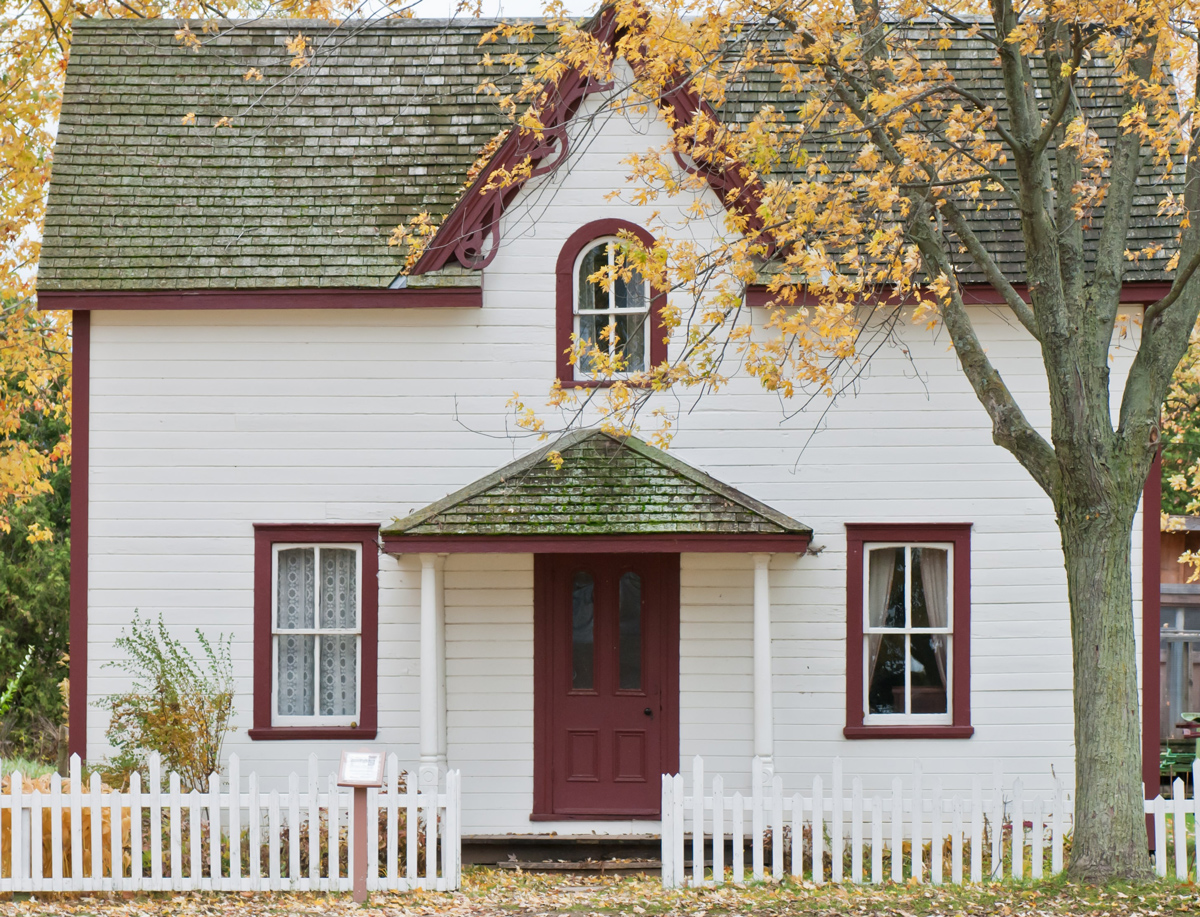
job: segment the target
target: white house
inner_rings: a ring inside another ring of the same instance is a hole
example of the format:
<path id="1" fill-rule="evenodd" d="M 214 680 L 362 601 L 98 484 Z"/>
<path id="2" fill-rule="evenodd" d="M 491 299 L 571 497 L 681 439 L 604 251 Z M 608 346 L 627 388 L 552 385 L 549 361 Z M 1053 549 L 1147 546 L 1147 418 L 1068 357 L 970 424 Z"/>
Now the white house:
<path id="1" fill-rule="evenodd" d="M 554 381 L 589 382 L 563 358 L 564 340 L 617 316 L 634 362 L 668 357 L 650 292 L 633 282 L 610 298 L 580 280 L 617 231 L 684 227 L 702 243 L 722 231 L 720 220 L 686 223 L 686 198 L 640 208 L 610 194 L 627 186 L 623 157 L 669 139 L 657 113 L 612 112 L 605 88 L 565 81 L 556 142 L 532 151 L 519 133 L 500 143 L 495 162 L 531 154 L 538 174 L 506 194 L 463 193 L 469 169 L 505 122 L 476 89 L 485 22 L 412 20 L 341 25 L 268 21 L 228 25 L 197 54 L 175 39 L 176 22 L 79 21 L 75 26 L 39 278 L 41 308 L 75 311 L 71 743 L 88 758 L 108 754 L 102 698 L 121 687 L 113 642 L 135 613 L 162 617 L 177 634 L 232 635 L 239 687 L 231 749 L 269 781 L 315 750 L 329 767 L 344 747 L 381 746 L 419 768 L 462 768 L 466 834 L 653 835 L 659 815 L 659 776 L 699 753 L 732 789 L 747 787 L 754 754 L 795 787 L 838 757 L 876 793 L 919 759 L 952 790 L 1000 765 L 1036 791 L 1073 778 L 1070 635 L 1064 570 L 1051 503 L 992 435 L 942 331 L 902 325 L 869 362 L 853 391 L 799 413 L 745 377 L 685 408 L 670 453 L 584 427 L 551 444 L 522 436 L 511 420 L 512 393 L 537 405 Z M 1037 345 L 968 268 L 978 332 L 1031 419 L 1045 429 L 1050 418 Z M 392 228 L 422 209 L 446 221 L 411 273 L 387 241 Z M 1142 262 L 1129 275 L 1130 314 L 1161 295 L 1163 276 Z M 308 66 L 292 69 L 285 43 L 301 30 L 310 43 Z M 1138 209 L 1139 231 L 1158 233 L 1149 196 Z M 763 316 L 764 291 L 748 289 L 752 316 Z M 1009 232 L 1010 214 L 976 215 Z M 1135 535 L 1134 576 L 1142 571 L 1140 527 Z M 1148 608 L 1146 633 L 1157 635 L 1157 607 Z M 1157 775 L 1157 725 L 1147 765 Z M 1130 353 L 1114 347 L 1117 374 Z"/>

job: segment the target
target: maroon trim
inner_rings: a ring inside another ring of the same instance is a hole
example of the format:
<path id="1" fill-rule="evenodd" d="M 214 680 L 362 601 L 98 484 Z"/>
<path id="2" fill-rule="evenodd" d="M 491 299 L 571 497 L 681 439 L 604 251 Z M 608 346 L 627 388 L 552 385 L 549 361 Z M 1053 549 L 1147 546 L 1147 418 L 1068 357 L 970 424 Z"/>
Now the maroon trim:
<path id="1" fill-rule="evenodd" d="M 1160 793 L 1160 738 L 1159 734 L 1160 664 L 1161 496 L 1162 455 L 1160 449 L 1153 458 L 1143 492 L 1142 503 L 1143 538 L 1142 629 L 1142 761 L 1145 798 L 1152 799 Z M 1151 824 L 1152 816 L 1147 815 L 1147 828 L 1151 846 L 1154 835 Z"/>
<path id="2" fill-rule="evenodd" d="M 528 180 L 554 171 L 569 155 L 568 124 L 585 97 L 610 87 L 595 80 L 572 67 L 566 71 L 556 84 L 546 87 L 534 105 L 542 129 L 536 132 L 513 127 L 492 157 L 453 207 L 409 274 L 419 275 L 440 269 L 452 258 L 465 267 L 478 270 L 490 263 L 500 248 L 500 222 L 502 215 Z M 591 27 L 591 32 L 598 42 L 611 48 L 616 34 L 615 7 L 609 6 L 600 12 Z M 519 166 L 530 169 L 524 179 L 492 186 L 493 176 L 498 169 L 510 173 Z"/>
<path id="3" fill-rule="evenodd" d="M 534 794 L 530 822 L 590 820 L 636 820 L 643 817 L 660 818 L 661 812 L 651 815 L 558 814 L 553 811 L 552 775 L 553 761 L 551 696 L 553 689 L 551 665 L 536 662 L 550 659 L 555 651 L 549 617 L 552 613 L 553 558 L 538 553 L 534 558 Z M 662 558 L 660 594 L 668 611 L 663 620 L 661 639 L 663 671 L 662 699 L 664 723 L 661 735 L 661 762 L 664 773 L 679 773 L 680 595 L 680 564 L 678 556 Z"/>
<path id="4" fill-rule="evenodd" d="M 71 687 L 68 712 L 69 752 L 86 759 L 87 743 L 88 677 L 88 573 L 90 382 L 90 312 L 76 311 L 72 314 L 71 399 L 71 522 L 69 612 L 69 675 Z"/>
<path id="5" fill-rule="evenodd" d="M 846 725 L 842 733 L 849 739 L 874 738 L 968 738 L 973 735 L 970 713 L 970 542 L 971 523 L 903 523 L 869 524 L 847 523 L 847 532 L 847 645 Z M 881 541 L 906 542 L 949 542 L 954 544 L 954 598 L 952 723 L 948 725 L 864 725 L 863 672 L 863 579 L 864 543 Z"/>
<path id="6" fill-rule="evenodd" d="M 560 536 L 514 535 L 475 536 L 463 535 L 384 536 L 383 552 L 396 555 L 420 552 L 472 553 L 740 553 L 756 551 L 804 553 L 810 541 L 811 535 L 789 534 L 782 535 L 713 533 L 681 535 L 564 535 Z"/>
<path id="7" fill-rule="evenodd" d="M 41 310 L 233 310 L 260 309 L 382 309 L 405 308 L 480 308 L 482 304 L 482 287 L 463 287 L 399 289 L 359 288 L 324 289 L 316 288 L 275 288 L 255 290 L 89 291 L 61 291 L 39 292 L 38 301 Z"/>
<path id="8" fill-rule="evenodd" d="M 1122 304 L 1153 304 L 1167 294 L 1171 287 L 1170 282 L 1133 282 L 1123 284 L 1120 300 Z M 962 284 L 963 299 L 965 304 L 986 304 L 1001 305 L 1005 303 L 1004 297 L 990 285 L 985 283 Z M 750 285 L 746 291 L 746 304 L 752 307 L 764 307 L 773 299 L 765 285 Z M 813 306 L 819 302 L 819 297 L 806 291 L 798 291 L 795 306 Z M 1025 302 L 1030 302 L 1030 295 L 1026 284 L 1014 284 L 1014 288 Z M 867 297 L 872 300 L 878 298 L 887 303 L 891 297 Z"/>
<path id="9" fill-rule="evenodd" d="M 378 606 L 378 526 L 372 524 L 313 523 L 255 523 L 254 600 L 253 727 L 247 732 L 252 740 L 374 739 L 377 729 Z M 280 542 L 311 543 L 356 543 L 362 546 L 361 671 L 360 715 L 357 727 L 272 726 L 271 580 L 272 544 Z"/>
<path id="10" fill-rule="evenodd" d="M 603 387 L 613 384 L 610 380 L 574 380 L 574 367 L 568 360 L 574 326 L 574 268 L 576 257 L 593 241 L 608 236 L 616 236 L 623 231 L 633 233 L 648 249 L 655 244 L 655 239 L 647 230 L 626 220 L 611 218 L 589 222 L 570 235 L 559 252 L 556 268 L 556 375 L 564 387 Z M 665 292 L 654 292 L 650 308 L 650 343 L 649 366 L 659 365 L 667 359 L 667 331 L 662 319 L 662 313 L 668 303 Z"/>

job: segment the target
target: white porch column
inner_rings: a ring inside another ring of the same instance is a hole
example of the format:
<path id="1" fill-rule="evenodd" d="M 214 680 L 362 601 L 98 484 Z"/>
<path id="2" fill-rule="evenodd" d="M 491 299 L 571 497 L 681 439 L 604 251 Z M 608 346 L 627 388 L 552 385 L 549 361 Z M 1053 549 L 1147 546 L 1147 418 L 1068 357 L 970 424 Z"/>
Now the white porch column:
<path id="1" fill-rule="evenodd" d="M 762 758 L 768 775 L 773 773 L 773 712 L 771 654 L 769 574 L 770 554 L 760 553 L 752 555 L 754 563 L 753 612 L 754 735 L 753 754 Z"/>
<path id="2" fill-rule="evenodd" d="M 443 556 L 421 553 L 420 688 L 419 786 L 423 788 L 437 785 L 440 769 L 445 768 L 445 737 L 444 647 Z"/>

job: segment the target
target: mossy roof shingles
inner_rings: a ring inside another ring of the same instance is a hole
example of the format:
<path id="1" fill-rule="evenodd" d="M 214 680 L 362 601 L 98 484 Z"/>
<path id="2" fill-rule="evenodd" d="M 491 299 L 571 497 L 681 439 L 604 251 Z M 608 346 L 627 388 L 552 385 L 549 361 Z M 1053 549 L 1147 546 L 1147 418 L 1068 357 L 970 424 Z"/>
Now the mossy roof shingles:
<path id="1" fill-rule="evenodd" d="M 509 535 L 811 535 L 809 527 L 634 437 L 618 438 L 595 429 L 575 432 L 382 529 L 385 537 L 448 535 L 486 536 Z M 552 450 L 560 451 L 563 461 L 559 468 L 547 459 Z"/>
<path id="2" fill-rule="evenodd" d="M 42 290 L 136 290 L 386 286 L 402 268 L 400 253 L 386 244 L 393 228 L 423 210 L 439 218 L 451 209 L 480 150 L 507 124 L 493 100 L 476 92 L 481 81 L 498 75 L 481 67 L 480 38 L 496 24 L 490 20 L 405 20 L 341 25 L 290 20 L 234 23 L 193 53 L 175 37 L 178 22 L 90 20 L 75 25 L 38 278 Z M 1176 230 L 1155 214 L 1167 188 L 1154 182 L 1158 169 L 1143 169 L 1127 248 L 1163 245 L 1162 255 L 1126 265 L 1126 280 L 1162 280 Z M 956 79 L 1003 110 L 1003 91 L 991 44 L 959 31 L 948 49 L 935 48 L 931 35 L 917 31 L 929 46 L 925 54 L 948 59 Z M 1012 280 L 1024 281 L 1024 255 L 1018 215 L 999 195 L 990 194 L 967 219 Z M 727 121 L 743 123 L 764 104 L 794 113 L 797 99 L 782 96 L 774 73 L 761 68 L 732 88 L 720 113 Z M 1119 86 L 1096 64 L 1084 73 L 1083 103 L 1093 127 L 1110 145 L 1116 136 Z M 301 31 L 312 43 L 311 65 L 294 69 L 285 43 Z M 964 253 L 955 253 L 962 281 L 979 283 L 984 277 Z M 851 164 L 858 150 L 829 143 L 823 151 L 833 161 Z M 1103 211 L 1101 207 L 1087 231 L 1086 257 L 1092 257 Z M 454 266 L 448 270 L 458 282 L 479 283 L 479 275 Z M 251 67 L 263 72 L 263 81 L 242 79 Z M 533 45 L 545 49 L 550 38 L 539 30 Z M 233 127 L 214 127 L 222 116 L 233 118 Z M 1011 163 L 1000 172 L 1015 182 Z M 181 120 L 195 111 L 194 126 Z"/>
<path id="3" fill-rule="evenodd" d="M 239 22 L 193 52 L 176 39 L 177 22 L 92 20 L 76 23 L 54 164 L 39 282 L 44 290 L 311 287 L 385 287 L 399 272 L 403 259 L 386 243 L 393 228 L 420 211 L 447 212 L 480 150 L 505 124 L 495 102 L 475 92 L 485 75 L 478 41 L 494 23 L 415 20 L 342 25 L 297 21 Z M 285 43 L 301 31 L 311 42 L 311 65 L 294 69 Z M 253 67 L 263 73 L 262 81 L 242 78 Z M 233 127 L 214 127 L 221 117 L 233 118 Z M 194 111 L 195 124 L 182 123 Z"/>

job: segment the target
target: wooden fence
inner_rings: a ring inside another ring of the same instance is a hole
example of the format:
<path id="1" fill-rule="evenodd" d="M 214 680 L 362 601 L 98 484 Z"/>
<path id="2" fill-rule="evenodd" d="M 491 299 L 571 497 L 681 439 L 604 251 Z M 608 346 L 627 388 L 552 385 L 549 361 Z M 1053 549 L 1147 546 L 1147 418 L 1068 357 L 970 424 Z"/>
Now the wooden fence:
<path id="1" fill-rule="evenodd" d="M 1154 851 L 1154 864 L 1157 875 L 1163 877 L 1168 875 L 1168 865 L 1173 862 L 1173 871 L 1176 878 L 1186 881 L 1189 877 L 1189 865 L 1195 869 L 1194 875 L 1200 876 L 1200 843 L 1197 843 L 1196 826 L 1200 824 L 1200 808 L 1195 793 L 1200 772 L 1200 760 L 1193 761 L 1192 772 L 1193 799 L 1186 798 L 1185 782 L 1177 777 L 1172 784 L 1172 798 L 1166 799 L 1160 795 L 1144 802 L 1144 811 L 1149 817 L 1151 846 Z M 1189 857 L 1189 846 L 1194 849 Z M 1192 825 L 1187 825 L 1190 817 Z"/>
<path id="2" fill-rule="evenodd" d="M 292 772 L 285 791 L 262 789 L 254 772 L 243 781 L 237 756 L 229 756 L 226 785 L 213 773 L 206 791 L 181 792 L 178 774 L 169 774 L 164 792 L 159 757 L 151 758 L 146 788 L 135 773 L 124 793 L 104 787 L 94 772 L 85 787 L 78 756 L 71 757 L 68 781 L 51 775 L 44 789 L 13 773 L 0 794 L 0 892 L 209 890 L 238 891 L 268 890 L 349 891 L 353 872 L 348 844 L 353 790 L 337 787 L 334 774 L 319 788 L 316 754 L 310 756 L 306 781 Z M 459 771 L 449 771 L 441 787 L 420 788 L 407 784 L 394 754 L 388 757 L 386 789 L 368 791 L 367 858 L 378 867 L 367 870 L 368 890 L 455 889 L 461 876 L 461 800 Z"/>
<path id="3" fill-rule="evenodd" d="M 889 796 L 865 796 L 860 778 L 855 777 L 846 796 L 840 757 L 835 760 L 828 791 L 821 775 L 813 778 L 811 795 L 785 794 L 781 777 L 766 778 L 761 759 L 753 759 L 751 795 L 725 794 L 721 776 L 712 778 L 710 794 L 705 795 L 704 761 L 697 755 L 692 766 L 692 794 L 686 796 L 683 775 L 662 775 L 662 876 L 665 887 L 713 885 L 727 881 L 727 865 L 734 883 L 746 881 L 745 849 L 749 842 L 752 879 L 781 878 L 786 874 L 814 882 L 956 882 L 1006 876 L 1039 878 L 1063 870 L 1064 838 L 1070 823 L 1069 799 L 1061 786 L 1051 798 L 1027 797 L 1018 778 L 1006 793 L 997 770 L 986 795 L 977 776 L 969 796 L 943 794 L 940 779 L 926 780 L 918 762 L 908 783 L 895 776 Z"/>

